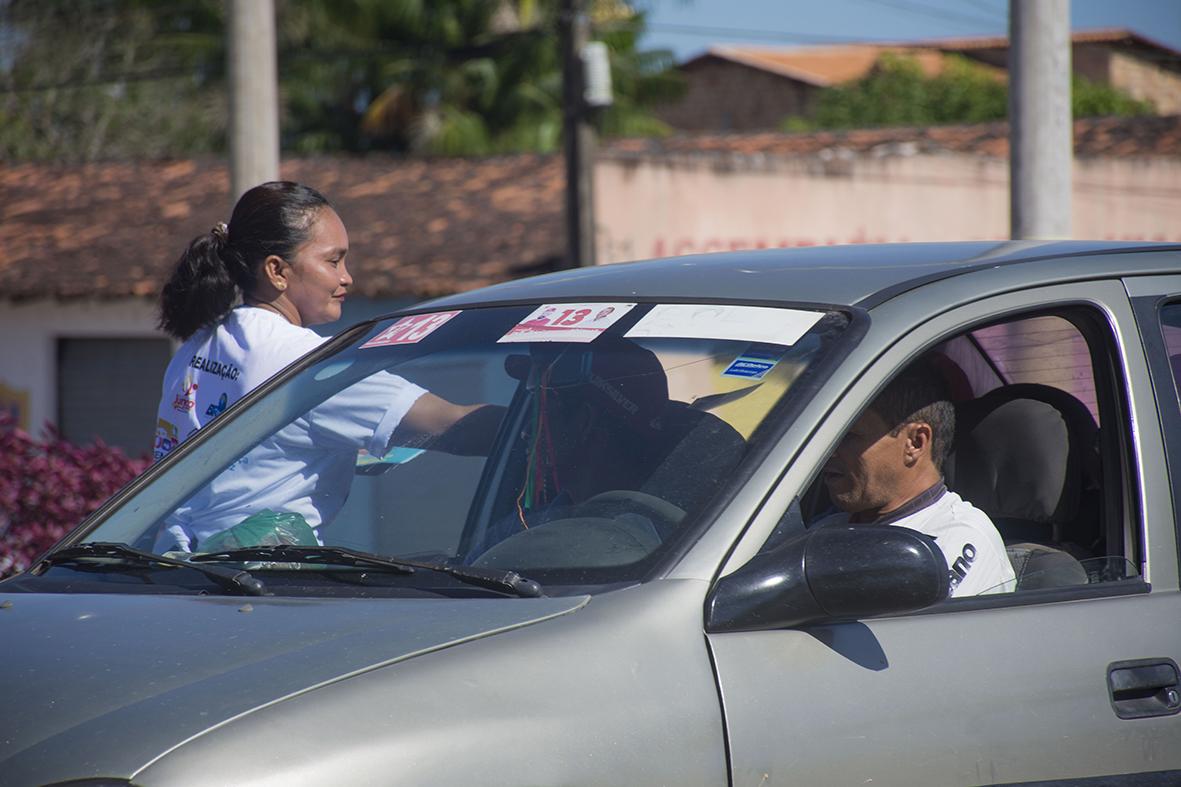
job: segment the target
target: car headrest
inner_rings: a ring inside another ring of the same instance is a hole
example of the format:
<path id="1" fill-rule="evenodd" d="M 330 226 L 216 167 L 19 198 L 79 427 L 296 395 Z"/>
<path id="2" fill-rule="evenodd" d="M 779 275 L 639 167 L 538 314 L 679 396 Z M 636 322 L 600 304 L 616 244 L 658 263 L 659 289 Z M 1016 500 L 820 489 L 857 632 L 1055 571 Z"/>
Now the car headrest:
<path id="1" fill-rule="evenodd" d="M 662 447 L 662 460 L 642 485 L 641 490 L 665 500 L 687 511 L 692 511 L 711 496 L 744 454 L 746 443 L 743 437 L 723 419 L 711 413 L 693 408 L 685 403 L 672 400 L 659 419 Z"/>
<path id="2" fill-rule="evenodd" d="M 958 406 L 956 434 L 948 470 L 949 486 L 994 518 L 1051 524 L 1070 521 L 1078 514 L 1087 450 L 1094 445 L 1097 428 L 1086 406 L 1066 392 L 1046 385 L 1021 384 L 1002 387 Z"/>

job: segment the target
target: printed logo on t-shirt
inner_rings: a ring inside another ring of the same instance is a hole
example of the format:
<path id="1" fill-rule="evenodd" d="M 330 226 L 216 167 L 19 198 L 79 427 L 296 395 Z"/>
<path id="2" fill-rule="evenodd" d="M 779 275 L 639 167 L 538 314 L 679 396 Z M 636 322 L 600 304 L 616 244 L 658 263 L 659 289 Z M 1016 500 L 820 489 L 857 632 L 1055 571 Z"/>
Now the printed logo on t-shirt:
<path id="1" fill-rule="evenodd" d="M 215 417 L 224 411 L 227 407 L 227 393 L 222 393 L 216 403 L 210 404 L 205 413 L 206 416 Z"/>
<path id="2" fill-rule="evenodd" d="M 236 381 L 240 375 L 240 369 L 232 364 L 215 361 L 209 359 L 198 355 L 195 355 L 190 358 L 189 366 L 196 370 L 217 376 L 224 380 Z"/>
<path id="3" fill-rule="evenodd" d="M 175 448 L 179 441 L 177 426 L 163 419 L 158 419 L 153 449 L 153 456 L 156 461 L 160 460 Z"/>
<path id="4" fill-rule="evenodd" d="M 950 587 L 952 591 L 965 579 L 969 570 L 978 552 L 972 543 L 965 543 L 959 556 L 954 561 L 951 566 L 949 571 Z"/>
<path id="5" fill-rule="evenodd" d="M 173 409 L 183 413 L 191 411 L 195 406 L 195 400 L 198 384 L 191 381 L 191 378 L 186 375 L 181 392 L 177 394 L 172 404 Z"/>

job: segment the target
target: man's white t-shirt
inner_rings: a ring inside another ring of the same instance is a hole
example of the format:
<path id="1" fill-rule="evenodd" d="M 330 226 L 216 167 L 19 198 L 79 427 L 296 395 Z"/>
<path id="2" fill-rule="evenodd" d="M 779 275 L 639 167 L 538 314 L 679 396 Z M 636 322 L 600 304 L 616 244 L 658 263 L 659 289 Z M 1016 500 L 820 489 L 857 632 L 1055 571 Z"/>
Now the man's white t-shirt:
<path id="1" fill-rule="evenodd" d="M 898 518 L 885 517 L 881 524 L 912 529 L 933 537 L 945 557 L 948 566 L 952 597 L 964 597 L 989 593 L 1010 592 L 1015 588 L 1015 573 L 1009 561 L 1002 539 L 988 516 L 953 492 L 940 487 L 929 491 L 938 495 L 932 502 Z M 848 524 L 849 514 L 841 512 L 828 516 L 817 522 L 815 526 Z"/>
<path id="2" fill-rule="evenodd" d="M 332 520 L 347 498 L 359 448 L 378 455 L 385 453 L 392 432 L 424 390 L 396 375 L 381 371 L 351 385 L 273 434 L 220 474 L 168 517 L 167 532 L 156 545 L 165 548 L 198 549 L 201 540 L 239 523 L 248 516 L 263 510 L 301 514 L 313 529 Z M 157 461 L 255 387 L 327 339 L 308 329 L 294 325 L 279 315 L 263 309 L 245 306 L 234 309 L 219 324 L 199 331 L 182 344 L 165 372 L 153 454 Z"/>

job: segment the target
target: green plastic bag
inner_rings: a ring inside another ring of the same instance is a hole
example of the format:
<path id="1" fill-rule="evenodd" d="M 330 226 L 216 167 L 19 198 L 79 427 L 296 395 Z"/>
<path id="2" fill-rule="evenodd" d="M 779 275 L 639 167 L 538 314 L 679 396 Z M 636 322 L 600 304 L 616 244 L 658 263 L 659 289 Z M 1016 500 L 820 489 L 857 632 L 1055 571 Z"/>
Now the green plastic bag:
<path id="1" fill-rule="evenodd" d="M 247 547 L 288 545 L 319 546 L 316 534 L 299 513 L 277 512 L 267 509 L 250 516 L 238 524 L 205 539 L 198 547 L 201 552 L 218 552 Z"/>

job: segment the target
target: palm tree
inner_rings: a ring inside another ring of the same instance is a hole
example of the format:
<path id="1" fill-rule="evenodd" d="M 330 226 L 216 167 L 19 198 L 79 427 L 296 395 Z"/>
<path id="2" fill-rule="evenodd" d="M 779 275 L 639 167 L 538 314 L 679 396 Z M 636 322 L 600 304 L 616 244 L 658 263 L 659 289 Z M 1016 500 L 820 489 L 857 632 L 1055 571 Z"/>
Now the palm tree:
<path id="1" fill-rule="evenodd" d="M 556 32 L 558 0 L 277 0 L 283 148 L 299 153 L 381 150 L 407 154 L 470 155 L 557 149 L 561 128 L 561 71 Z M 188 155 L 225 149 L 225 7 L 221 0 L 0 0 L 0 157 L 76 160 Z M 592 0 L 592 21 L 611 51 L 616 104 L 600 114 L 600 127 L 607 134 L 654 134 L 668 130 L 646 111 L 653 101 L 677 91 L 669 54 L 635 51 L 644 18 L 623 0 Z"/>
<path id="2" fill-rule="evenodd" d="M 336 146 L 354 150 L 379 149 L 440 155 L 476 155 L 515 151 L 550 151 L 559 145 L 561 125 L 561 68 L 556 36 L 557 1 L 553 0 L 364 0 L 305 0 L 290 2 L 285 32 L 293 46 L 286 81 L 291 145 L 304 151 Z M 635 46 L 644 18 L 620 0 L 596 0 L 592 15 L 611 51 L 618 103 L 603 114 L 602 127 L 609 133 L 662 133 L 668 130 L 645 110 L 653 100 L 675 94 L 679 84 L 670 74 L 671 56 L 666 53 L 637 53 Z M 300 57 L 299 52 L 329 51 L 340 46 L 342 55 L 330 61 L 322 57 Z"/>

